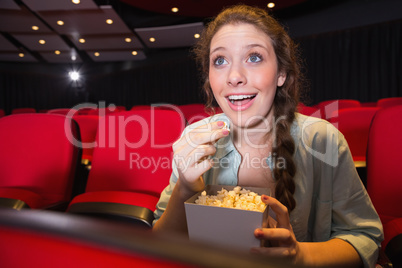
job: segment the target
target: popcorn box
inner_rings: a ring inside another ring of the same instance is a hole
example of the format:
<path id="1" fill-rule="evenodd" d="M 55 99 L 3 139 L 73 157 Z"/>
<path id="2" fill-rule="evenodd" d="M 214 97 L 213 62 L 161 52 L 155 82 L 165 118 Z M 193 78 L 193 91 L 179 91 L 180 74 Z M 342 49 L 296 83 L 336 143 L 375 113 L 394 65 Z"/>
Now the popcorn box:
<path id="1" fill-rule="evenodd" d="M 262 243 L 254 235 L 254 229 L 263 227 L 267 222 L 269 207 L 267 206 L 264 212 L 251 211 L 232 208 L 217 207 L 197 204 L 195 204 L 195 200 L 201 195 L 202 191 L 189 198 L 185 203 L 185 208 L 188 230 L 189 238 L 194 241 L 205 242 L 218 246 L 233 247 L 243 250 L 248 250 L 253 247 L 259 247 Z M 208 195 L 215 195 L 223 188 L 229 191 L 233 190 L 237 186 L 215 185 L 207 185 L 204 189 Z M 266 188 L 248 187 L 241 187 L 258 194 L 270 195 L 270 190 Z"/>

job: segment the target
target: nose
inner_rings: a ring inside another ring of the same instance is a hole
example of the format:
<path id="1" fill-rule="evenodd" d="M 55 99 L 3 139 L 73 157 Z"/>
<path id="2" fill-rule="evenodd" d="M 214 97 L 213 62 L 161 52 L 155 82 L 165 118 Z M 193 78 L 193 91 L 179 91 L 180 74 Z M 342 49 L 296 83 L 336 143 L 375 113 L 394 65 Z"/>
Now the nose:
<path id="1" fill-rule="evenodd" d="M 229 71 L 227 79 L 227 84 L 230 86 L 235 87 L 245 85 L 247 82 L 244 70 L 243 69 L 241 66 L 232 65 Z"/>

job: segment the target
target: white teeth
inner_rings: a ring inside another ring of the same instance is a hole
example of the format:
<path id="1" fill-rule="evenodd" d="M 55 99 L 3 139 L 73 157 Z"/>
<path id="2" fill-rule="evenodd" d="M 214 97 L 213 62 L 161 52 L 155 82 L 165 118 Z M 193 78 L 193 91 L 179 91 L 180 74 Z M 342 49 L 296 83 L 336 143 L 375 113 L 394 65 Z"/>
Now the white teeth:
<path id="1" fill-rule="evenodd" d="M 232 95 L 228 96 L 229 100 L 242 100 L 247 98 L 251 98 L 255 96 L 256 95 Z"/>

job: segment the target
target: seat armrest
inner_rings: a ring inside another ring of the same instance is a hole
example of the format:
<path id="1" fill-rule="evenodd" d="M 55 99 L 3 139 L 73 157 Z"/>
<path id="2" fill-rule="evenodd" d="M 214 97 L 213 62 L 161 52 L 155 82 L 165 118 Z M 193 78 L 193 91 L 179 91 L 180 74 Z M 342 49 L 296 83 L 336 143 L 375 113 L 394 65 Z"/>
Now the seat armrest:
<path id="1" fill-rule="evenodd" d="M 118 203 L 98 202 L 83 202 L 77 203 L 71 205 L 67 212 L 71 213 L 91 215 L 114 220 L 118 220 L 138 223 L 140 225 L 144 226 L 148 228 L 152 228 L 152 223 L 154 219 L 153 211 L 147 208 L 138 206 Z"/>
<path id="2" fill-rule="evenodd" d="M 18 199 L 8 198 L 4 198 L 0 197 L 0 207 L 5 208 L 15 209 L 16 210 L 27 209 L 31 208 L 23 201 Z"/>

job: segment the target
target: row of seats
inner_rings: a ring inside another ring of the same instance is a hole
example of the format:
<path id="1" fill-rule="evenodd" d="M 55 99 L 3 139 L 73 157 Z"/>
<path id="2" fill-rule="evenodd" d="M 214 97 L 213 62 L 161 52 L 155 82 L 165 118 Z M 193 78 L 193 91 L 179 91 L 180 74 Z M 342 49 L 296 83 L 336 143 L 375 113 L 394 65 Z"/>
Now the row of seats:
<path id="1" fill-rule="evenodd" d="M 23 114 L 6 116 L 0 119 L 0 205 L 17 209 L 27 208 L 40 209 L 63 209 L 68 212 L 97 216 L 105 216 L 126 221 L 132 221 L 141 226 L 150 227 L 153 219 L 153 212 L 160 193 L 167 184 L 171 173 L 171 164 L 172 156 L 171 145 L 180 135 L 185 125 L 184 119 L 177 111 L 170 109 L 143 109 L 107 114 L 99 122 L 92 157 L 92 166 L 84 189 L 81 192 L 74 188 L 82 182 L 77 182 L 77 168 L 80 162 L 82 151 L 78 143 L 81 141 L 82 132 L 77 119 L 57 114 Z M 356 122 L 370 125 L 367 141 L 367 189 L 384 225 L 385 239 L 383 246 L 389 257 L 398 259 L 399 254 L 392 251 L 401 243 L 402 213 L 396 206 L 401 203 L 402 179 L 398 167 L 398 154 L 402 148 L 400 137 L 402 130 L 402 105 L 388 108 L 369 108 L 372 113 L 372 119 L 356 117 Z M 340 109 L 338 116 L 345 110 L 356 112 L 358 108 Z M 346 114 L 345 118 L 352 118 L 350 114 Z M 343 124 L 340 117 L 339 127 Z"/>
<path id="2" fill-rule="evenodd" d="M 78 166 L 81 165 L 81 131 L 75 119 L 58 114 L 22 114 L 6 116 L 0 119 L 0 205 L 19 209 L 23 208 L 65 210 L 71 212 L 98 215 L 114 215 L 122 219 L 134 219 L 136 223 L 150 227 L 153 219 L 153 213 L 161 191 L 168 185 L 171 172 L 172 158 L 172 145 L 180 136 L 185 126 L 184 120 L 178 112 L 170 110 L 138 110 L 106 115 L 99 125 L 95 141 L 97 145 L 93 149 L 92 165 L 84 189 L 78 188 L 82 184 L 81 177 L 77 175 Z"/>
<path id="3" fill-rule="evenodd" d="M 299 112 L 303 114 L 320 118 L 324 119 L 329 121 L 332 118 L 337 116 L 337 111 L 342 109 L 364 107 L 373 108 L 385 108 L 397 105 L 402 105 L 402 97 L 393 97 L 389 98 L 385 98 L 381 99 L 375 102 L 361 102 L 357 100 L 351 99 L 344 99 L 328 100 L 320 102 L 318 104 L 311 106 L 307 106 L 301 103 L 298 108 Z"/>
<path id="4" fill-rule="evenodd" d="M 103 115 L 115 112 L 121 112 L 127 110 L 125 106 L 120 106 L 110 105 L 106 107 L 101 108 L 94 104 L 93 105 L 86 107 L 88 106 L 69 108 L 59 108 L 53 109 L 39 110 L 38 113 L 46 113 L 61 114 L 65 115 L 68 114 L 91 115 Z M 178 109 L 185 113 L 190 113 L 194 115 L 198 115 L 211 114 L 211 112 L 206 112 L 204 104 L 196 103 L 190 103 L 192 104 L 178 105 L 168 104 L 146 105 L 137 105 L 133 106 L 130 110 L 155 109 L 172 109 L 176 110 Z M 37 113 L 36 109 L 32 108 L 16 108 L 11 111 L 11 114 L 32 113 Z M 0 118 L 6 115 L 4 110 L 0 108 Z M 217 112 L 221 111 L 218 107 Z"/>
<path id="5" fill-rule="evenodd" d="M 402 97 L 392 97 L 388 98 L 382 98 L 375 102 L 361 102 L 357 100 L 347 99 L 329 100 L 323 101 L 313 106 L 306 106 L 302 104 L 300 105 L 299 110 L 301 113 L 310 115 L 314 113 L 314 115 L 326 119 L 330 117 L 333 111 L 346 108 L 359 107 L 378 107 L 383 108 L 402 104 Z M 37 113 L 36 109 L 27 107 L 22 108 L 16 108 L 11 111 L 11 114 L 28 113 Z M 97 109 L 84 107 L 77 110 L 78 114 L 99 114 Z M 65 108 L 56 109 L 40 110 L 41 113 L 47 112 L 64 114 L 70 112 L 71 109 Z M 204 108 L 203 104 L 191 104 L 187 105 L 180 105 L 180 106 L 187 110 L 187 106 L 189 110 L 199 109 L 195 106 L 201 106 Z M 149 108 L 152 105 L 134 105 L 130 110 Z M 125 106 L 114 106 L 113 111 L 123 111 L 127 110 Z M 4 116 L 5 114 L 4 110 L 0 109 L 0 117 Z M 319 109 L 320 111 L 317 115 L 315 112 Z M 107 113 L 111 110 L 105 109 Z M 158 107 L 155 104 L 154 107 Z M 157 105 L 160 106 L 165 106 L 163 105 Z"/>

